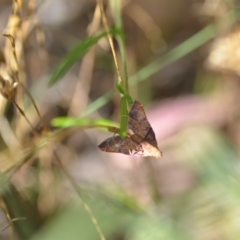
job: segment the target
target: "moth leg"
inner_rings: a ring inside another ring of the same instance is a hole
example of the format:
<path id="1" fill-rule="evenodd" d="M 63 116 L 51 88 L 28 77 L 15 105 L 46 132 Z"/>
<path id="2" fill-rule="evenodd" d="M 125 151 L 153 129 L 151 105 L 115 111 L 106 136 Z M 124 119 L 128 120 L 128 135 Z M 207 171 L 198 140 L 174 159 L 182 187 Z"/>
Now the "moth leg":
<path id="1" fill-rule="evenodd" d="M 136 151 L 134 150 L 129 150 L 129 154 L 130 156 L 134 156 L 136 153 Z"/>

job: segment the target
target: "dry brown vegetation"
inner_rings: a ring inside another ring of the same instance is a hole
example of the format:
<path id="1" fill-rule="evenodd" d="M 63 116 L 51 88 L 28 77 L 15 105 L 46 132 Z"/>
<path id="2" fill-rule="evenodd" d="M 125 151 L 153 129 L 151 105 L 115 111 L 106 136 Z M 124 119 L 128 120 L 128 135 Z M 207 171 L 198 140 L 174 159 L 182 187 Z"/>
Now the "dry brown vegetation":
<path id="1" fill-rule="evenodd" d="M 5 1 L 0 2 L 0 208 L 0 239 L 39 240 L 65 239 L 164 240 L 216 240 L 236 240 L 240 239 L 239 216 L 239 190 L 240 170 L 239 157 L 240 137 L 240 108 L 238 102 L 240 94 L 239 74 L 240 50 L 239 6 L 236 1 L 144 0 L 111 0 L 107 1 L 71 0 L 21 0 Z M 145 107 L 148 119 L 155 132 L 159 147 L 163 154 L 161 159 L 132 157 L 119 154 L 101 152 L 97 147 L 100 142 L 114 135 L 106 128 L 120 126 L 120 136 L 127 136 L 127 117 L 133 99 L 141 101 Z"/>

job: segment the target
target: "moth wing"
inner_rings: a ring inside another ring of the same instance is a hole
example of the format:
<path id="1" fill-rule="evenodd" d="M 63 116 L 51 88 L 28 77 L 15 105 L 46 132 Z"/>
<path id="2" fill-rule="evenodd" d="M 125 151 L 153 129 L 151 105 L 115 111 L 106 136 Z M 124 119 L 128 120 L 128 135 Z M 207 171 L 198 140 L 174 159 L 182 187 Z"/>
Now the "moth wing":
<path id="1" fill-rule="evenodd" d="M 152 128 L 148 131 L 148 132 L 144 139 L 146 141 L 155 147 L 158 148 L 158 147 L 156 139 L 155 134 Z"/>
<path id="2" fill-rule="evenodd" d="M 109 152 L 120 153 L 128 155 L 141 156 L 152 156 L 158 158 L 160 158 L 162 155 L 161 151 L 158 148 L 156 139 L 155 134 L 147 118 L 143 107 L 141 103 L 136 100 L 133 104 L 131 109 L 129 113 L 128 127 L 133 133 L 129 136 L 123 139 L 119 136 L 116 136 L 108 138 L 104 141 L 98 146 L 102 151 Z"/>
<path id="3" fill-rule="evenodd" d="M 146 141 L 145 141 L 141 143 L 142 155 L 143 156 L 145 157 L 150 156 L 157 158 L 163 157 L 162 156 L 162 155 L 161 151 L 158 149 L 159 148 Z"/>
<path id="4" fill-rule="evenodd" d="M 128 127 L 135 133 L 139 135 L 140 137 L 144 139 L 151 127 L 150 123 L 149 123 L 147 118 L 143 107 L 141 103 L 140 102 L 135 100 L 129 113 Z"/>
<path id="5" fill-rule="evenodd" d="M 102 151 L 107 152 L 120 153 L 124 154 L 129 155 L 135 150 L 138 145 L 138 144 L 133 141 L 128 137 L 124 138 L 124 139 L 119 136 L 116 136 L 108 138 L 100 144 L 98 146 Z"/>
<path id="6" fill-rule="evenodd" d="M 162 156 L 162 154 L 158 147 L 156 139 L 155 134 L 147 118 L 143 107 L 141 103 L 137 101 L 136 100 L 133 104 L 131 109 L 129 113 L 129 129 L 131 129 L 134 133 L 134 135 L 136 135 L 143 139 L 140 140 L 136 138 L 136 139 L 132 137 L 133 141 L 137 142 L 139 144 L 137 148 L 136 147 L 136 151 L 135 155 L 150 156 L 152 156 L 158 158 Z"/>

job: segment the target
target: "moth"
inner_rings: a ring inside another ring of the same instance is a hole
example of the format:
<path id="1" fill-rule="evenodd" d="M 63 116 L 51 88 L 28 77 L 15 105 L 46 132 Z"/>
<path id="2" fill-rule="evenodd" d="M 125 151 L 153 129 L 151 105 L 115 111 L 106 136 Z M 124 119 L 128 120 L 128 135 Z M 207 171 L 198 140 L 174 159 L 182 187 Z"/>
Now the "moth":
<path id="1" fill-rule="evenodd" d="M 142 105 L 139 101 L 135 100 L 128 115 L 128 135 L 124 138 L 122 138 L 118 135 L 108 138 L 104 141 L 98 146 L 102 151 L 107 152 L 120 153 L 128 155 L 148 157 L 146 156 L 152 156 L 158 158 L 160 158 L 162 155 L 161 151 L 158 148 L 156 139 L 155 134 L 146 116 L 144 109 Z"/>

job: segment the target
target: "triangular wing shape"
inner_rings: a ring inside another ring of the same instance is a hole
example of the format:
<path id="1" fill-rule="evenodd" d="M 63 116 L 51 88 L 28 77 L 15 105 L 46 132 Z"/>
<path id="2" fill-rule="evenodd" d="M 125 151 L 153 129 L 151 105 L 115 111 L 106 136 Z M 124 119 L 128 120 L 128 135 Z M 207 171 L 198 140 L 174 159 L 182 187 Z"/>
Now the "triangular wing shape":
<path id="1" fill-rule="evenodd" d="M 98 146 L 102 151 L 109 152 L 122 153 L 127 155 L 142 156 L 151 156 L 159 158 L 163 155 L 158 148 L 156 139 L 155 134 L 147 118 L 143 107 L 141 103 L 135 100 L 129 113 L 128 126 L 129 132 L 129 136 L 123 139 L 119 136 L 115 136 L 108 138 L 104 141 Z"/>
<path id="2" fill-rule="evenodd" d="M 127 137 L 123 139 L 119 136 L 115 136 L 108 138 L 100 144 L 98 146 L 101 150 L 107 152 L 122 153 L 127 155 L 131 155 L 132 152 L 134 152 L 138 145 L 138 144 L 134 142 L 131 138 Z"/>
<path id="3" fill-rule="evenodd" d="M 141 103 L 135 100 L 129 113 L 129 120 L 128 125 L 129 129 L 139 136 L 144 140 L 148 141 L 150 143 L 154 146 L 157 147 L 157 143 L 156 139 L 155 134 L 147 118 L 143 107 Z"/>
<path id="4" fill-rule="evenodd" d="M 141 103 L 135 100 L 129 113 L 129 117 L 128 124 L 129 129 L 132 130 L 132 131 L 143 139 L 144 139 L 147 134 L 151 128 L 151 126 L 147 119 L 144 109 Z"/>

